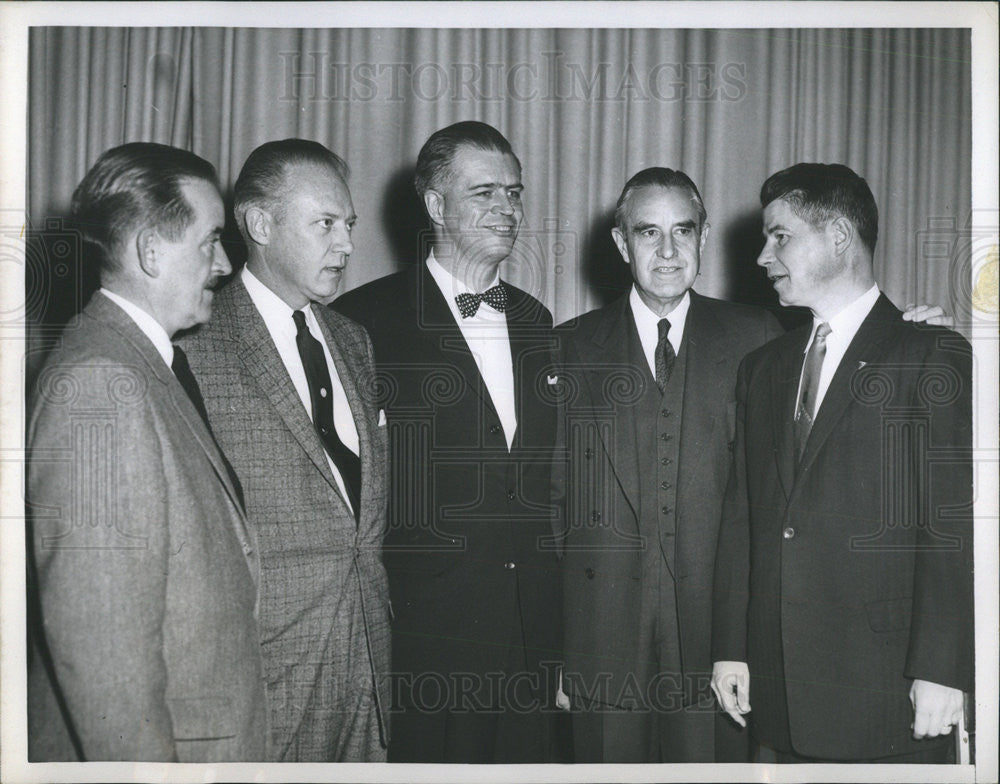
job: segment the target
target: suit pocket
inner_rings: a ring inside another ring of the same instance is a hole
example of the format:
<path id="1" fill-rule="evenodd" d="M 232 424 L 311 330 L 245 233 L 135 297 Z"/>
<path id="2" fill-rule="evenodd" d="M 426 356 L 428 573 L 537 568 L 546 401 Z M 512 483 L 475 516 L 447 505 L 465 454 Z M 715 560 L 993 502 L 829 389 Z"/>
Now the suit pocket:
<path id="1" fill-rule="evenodd" d="M 201 697 L 167 699 L 173 722 L 175 740 L 197 740 L 230 738 L 236 735 L 233 716 L 233 707 L 230 699 L 223 697 Z"/>
<path id="2" fill-rule="evenodd" d="M 868 603 L 865 607 L 870 628 L 875 632 L 888 632 L 902 630 L 908 628 L 912 611 L 912 597 L 904 597 Z"/>

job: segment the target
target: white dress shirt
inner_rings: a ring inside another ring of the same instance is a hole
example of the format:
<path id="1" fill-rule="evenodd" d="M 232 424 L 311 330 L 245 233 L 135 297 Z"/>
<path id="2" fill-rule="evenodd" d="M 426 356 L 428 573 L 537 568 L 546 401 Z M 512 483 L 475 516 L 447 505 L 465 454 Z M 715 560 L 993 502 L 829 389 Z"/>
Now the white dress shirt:
<path id="1" fill-rule="evenodd" d="M 638 335 L 652 375 L 656 379 L 655 353 L 659 338 L 658 322 L 663 318 L 668 318 L 670 325 L 667 338 L 674 350 L 675 355 L 679 355 L 687 316 L 690 305 L 690 294 L 686 291 L 680 301 L 670 313 L 662 317 L 652 311 L 642 299 L 634 285 L 628 297 Z"/>
<path id="2" fill-rule="evenodd" d="M 826 347 L 817 394 L 815 411 L 809 413 L 815 418 L 818 412 L 832 380 L 851 342 L 876 303 L 880 293 L 877 284 L 873 286 L 827 322 L 831 330 L 830 334 L 826 336 Z M 812 333 L 803 353 L 807 353 L 815 337 L 818 326 L 823 322 L 814 316 Z M 800 386 L 796 400 L 801 399 L 801 386 L 802 378 L 800 373 Z"/>
<path id="3" fill-rule="evenodd" d="M 501 422 L 509 450 L 512 445 L 517 425 L 512 357 L 506 319 L 506 315 L 497 311 L 486 302 L 482 302 L 474 316 L 463 318 L 457 306 L 456 296 L 462 293 L 476 294 L 455 277 L 437 261 L 432 250 L 427 258 L 427 268 L 441 291 L 477 365 Z M 500 280 L 498 273 L 486 289 L 498 284 Z"/>
<path id="4" fill-rule="evenodd" d="M 121 296 L 102 287 L 98 291 L 124 310 L 127 315 L 134 321 L 139 328 L 150 340 L 168 367 L 172 367 L 174 349 L 170 337 L 164 328 L 155 318 L 142 308 Z"/>
<path id="5" fill-rule="evenodd" d="M 297 330 L 293 318 L 293 309 L 268 288 L 245 266 L 240 274 L 251 300 L 262 317 L 307 414 L 314 420 L 308 382 L 296 341 Z M 310 304 L 303 309 L 305 320 L 311 334 L 322 346 L 330 376 L 332 388 L 334 424 L 340 439 L 346 447 L 356 454 L 360 454 L 358 432 L 337 369 Z M 343 479 L 332 458 L 327 454 L 327 460 L 345 502 L 353 512 Z"/>

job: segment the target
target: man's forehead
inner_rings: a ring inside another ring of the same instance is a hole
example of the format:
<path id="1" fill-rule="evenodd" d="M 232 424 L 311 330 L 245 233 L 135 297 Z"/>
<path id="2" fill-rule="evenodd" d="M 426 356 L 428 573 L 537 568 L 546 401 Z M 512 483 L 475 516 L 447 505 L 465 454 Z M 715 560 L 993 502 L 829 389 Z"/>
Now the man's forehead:
<path id="1" fill-rule="evenodd" d="M 692 194 L 687 189 L 676 186 L 644 185 L 632 191 L 628 197 L 628 216 L 632 223 L 649 220 L 659 220 L 667 213 L 672 223 L 690 222 L 696 224 L 699 220 L 699 211 Z"/>
<path id="2" fill-rule="evenodd" d="M 480 181 L 501 183 L 507 185 L 520 184 L 521 169 L 513 155 L 494 149 L 483 149 L 470 145 L 463 144 L 457 148 L 450 165 L 453 176 Z"/>
<path id="3" fill-rule="evenodd" d="M 325 165 L 308 163 L 304 164 L 296 163 L 288 166 L 285 171 L 281 199 L 287 202 L 297 202 L 314 205 L 331 205 L 342 202 L 351 202 L 351 195 L 347 184 L 333 168 Z"/>

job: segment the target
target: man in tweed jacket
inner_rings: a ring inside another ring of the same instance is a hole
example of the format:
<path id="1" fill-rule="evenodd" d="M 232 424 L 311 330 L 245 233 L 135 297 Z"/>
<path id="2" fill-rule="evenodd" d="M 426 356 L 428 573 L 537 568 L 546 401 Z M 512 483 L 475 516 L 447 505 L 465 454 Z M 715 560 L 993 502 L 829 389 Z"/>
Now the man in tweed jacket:
<path id="1" fill-rule="evenodd" d="M 379 550 L 385 527 L 385 429 L 367 388 L 373 377 L 371 346 L 364 328 L 316 303 L 332 298 L 353 247 L 349 236 L 355 219 L 344 161 L 316 142 L 292 139 L 264 144 L 250 155 L 235 185 L 235 214 L 249 251 L 247 267 L 218 295 L 212 320 L 184 343 L 203 393 L 212 428 L 242 483 L 249 517 L 261 545 L 261 637 L 275 761 L 377 761 L 386 759 L 388 694 L 383 679 L 389 672 L 389 609 L 387 584 Z M 329 387 L 316 385 L 302 341 L 310 342 L 327 366 Z M 337 447 L 332 449 L 328 429 L 336 429 Z"/>

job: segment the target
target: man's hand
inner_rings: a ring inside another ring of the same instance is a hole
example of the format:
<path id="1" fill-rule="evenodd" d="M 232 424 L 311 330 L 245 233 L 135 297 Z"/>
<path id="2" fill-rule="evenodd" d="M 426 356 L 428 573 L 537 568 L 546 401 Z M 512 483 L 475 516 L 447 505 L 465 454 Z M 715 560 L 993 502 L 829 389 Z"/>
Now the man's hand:
<path id="1" fill-rule="evenodd" d="M 562 672 L 560 670 L 555 700 L 556 707 L 561 710 L 565 711 L 569 711 L 571 706 L 570 701 L 568 697 L 563 690 L 562 685 Z"/>
<path id="2" fill-rule="evenodd" d="M 751 710 L 749 699 L 749 674 L 748 665 L 743 662 L 721 661 L 714 663 L 711 684 L 712 688 L 721 707 L 728 715 L 742 727 L 746 727 L 746 720 L 742 717 Z"/>
<path id="3" fill-rule="evenodd" d="M 903 315 L 903 319 L 907 321 L 921 322 L 950 328 L 954 327 L 954 318 L 947 315 L 940 306 L 923 304 L 918 306 L 913 303 L 907 303 Z"/>
<path id="4" fill-rule="evenodd" d="M 963 691 L 923 680 L 914 680 L 909 695 L 914 711 L 913 736 L 917 739 L 949 734 L 962 715 L 963 705 Z"/>

